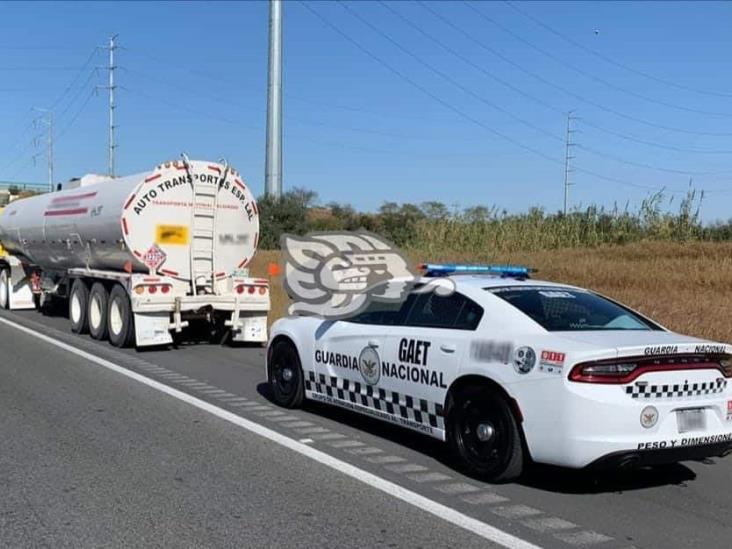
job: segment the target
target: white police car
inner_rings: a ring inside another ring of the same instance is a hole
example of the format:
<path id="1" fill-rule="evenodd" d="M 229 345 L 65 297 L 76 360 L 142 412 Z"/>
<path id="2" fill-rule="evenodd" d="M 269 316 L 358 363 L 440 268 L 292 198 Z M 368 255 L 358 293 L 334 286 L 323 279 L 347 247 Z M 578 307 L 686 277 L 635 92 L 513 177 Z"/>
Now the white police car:
<path id="1" fill-rule="evenodd" d="M 375 302 L 351 318 L 335 321 L 303 316 L 283 318 L 272 326 L 267 359 L 267 374 L 277 403 L 286 407 L 299 406 L 305 398 L 350 409 L 448 441 L 466 471 L 495 482 L 517 478 L 527 460 L 577 468 L 589 466 L 635 466 L 725 455 L 732 450 L 732 346 L 673 333 L 633 310 L 589 290 L 530 279 L 526 268 L 426 265 L 428 274 L 454 281 L 454 293 L 420 292 L 419 285 L 434 279 L 422 278 L 404 302 L 395 305 Z"/>

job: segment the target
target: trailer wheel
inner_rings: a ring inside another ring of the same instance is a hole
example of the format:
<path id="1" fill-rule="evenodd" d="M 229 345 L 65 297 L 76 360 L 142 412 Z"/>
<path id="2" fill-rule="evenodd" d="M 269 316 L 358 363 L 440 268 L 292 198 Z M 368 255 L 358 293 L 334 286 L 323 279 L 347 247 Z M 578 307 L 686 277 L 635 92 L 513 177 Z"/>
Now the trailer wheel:
<path id="1" fill-rule="evenodd" d="M 0 308 L 5 309 L 9 309 L 10 303 L 9 293 L 10 285 L 10 280 L 9 273 L 8 269 L 4 268 L 0 268 Z"/>
<path id="2" fill-rule="evenodd" d="M 88 332 L 88 307 L 89 291 L 85 283 L 82 279 L 75 279 L 73 283 L 69 299 L 69 318 L 71 322 L 71 328 L 72 332 L 79 334 Z M 43 308 L 44 303 L 39 303 L 39 309 Z"/>
<path id="3" fill-rule="evenodd" d="M 109 293 L 102 283 L 96 282 L 92 287 L 89 296 L 88 318 L 90 335 L 95 339 L 99 340 L 103 340 L 107 338 L 108 330 L 108 309 Z"/>
<path id="4" fill-rule="evenodd" d="M 121 285 L 115 284 L 109 296 L 107 311 L 107 325 L 109 337 L 109 341 L 116 347 L 129 347 L 132 343 L 134 339 L 134 329 L 130 301 L 126 291 Z"/>

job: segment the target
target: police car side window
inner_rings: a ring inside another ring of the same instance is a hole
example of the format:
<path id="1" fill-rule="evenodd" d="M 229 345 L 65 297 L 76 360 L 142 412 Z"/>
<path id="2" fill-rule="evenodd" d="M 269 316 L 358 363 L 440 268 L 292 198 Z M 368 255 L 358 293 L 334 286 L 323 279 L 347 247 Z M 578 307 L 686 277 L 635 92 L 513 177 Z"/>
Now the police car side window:
<path id="1" fill-rule="evenodd" d="M 457 318 L 453 329 L 472 330 L 476 330 L 484 312 L 482 307 L 475 302 L 465 297 L 465 304 L 462 309 L 460 314 Z"/>
<path id="2" fill-rule="evenodd" d="M 394 325 L 397 324 L 400 314 L 401 303 L 385 302 L 372 301 L 362 312 L 346 320 L 350 322 L 361 324 Z"/>
<path id="3" fill-rule="evenodd" d="M 419 294 L 405 321 L 405 325 L 419 327 L 446 328 L 466 330 L 475 330 L 483 314 L 482 308 L 471 300 L 456 292 L 446 296 L 442 296 L 434 292 Z"/>

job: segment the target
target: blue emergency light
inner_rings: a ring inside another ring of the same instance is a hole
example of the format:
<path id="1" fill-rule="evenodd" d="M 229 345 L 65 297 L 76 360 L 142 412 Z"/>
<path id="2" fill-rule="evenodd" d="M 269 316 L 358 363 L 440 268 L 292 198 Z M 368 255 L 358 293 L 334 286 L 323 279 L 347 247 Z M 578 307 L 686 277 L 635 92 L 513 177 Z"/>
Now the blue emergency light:
<path id="1" fill-rule="evenodd" d="M 535 272 L 535 270 L 524 266 L 502 265 L 481 265 L 459 264 L 435 264 L 425 263 L 419 265 L 419 268 L 424 271 L 424 276 L 430 277 L 443 276 L 454 274 L 492 274 L 504 277 L 529 278 L 531 272 Z"/>

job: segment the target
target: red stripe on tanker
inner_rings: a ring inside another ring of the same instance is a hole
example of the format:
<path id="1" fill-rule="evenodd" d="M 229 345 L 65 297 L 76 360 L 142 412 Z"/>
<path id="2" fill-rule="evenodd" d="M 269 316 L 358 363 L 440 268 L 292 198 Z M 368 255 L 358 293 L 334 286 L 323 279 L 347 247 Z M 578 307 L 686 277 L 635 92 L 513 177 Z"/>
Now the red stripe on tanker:
<path id="1" fill-rule="evenodd" d="M 136 197 L 136 195 L 134 192 L 129 198 L 125 204 L 123 208 L 123 209 L 127 209 L 132 202 L 133 202 Z"/>
<path id="2" fill-rule="evenodd" d="M 80 200 L 93 197 L 97 195 L 97 192 L 90 192 L 85 194 L 75 195 L 71 195 L 67 196 L 57 197 L 52 200 L 51 204 L 56 204 L 74 200 Z"/>
<path id="3" fill-rule="evenodd" d="M 76 209 L 54 210 L 49 210 L 44 213 L 44 216 L 64 216 L 77 215 L 84 214 L 88 212 L 88 208 L 74 208 Z"/>

